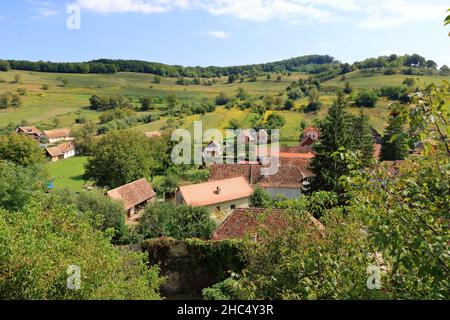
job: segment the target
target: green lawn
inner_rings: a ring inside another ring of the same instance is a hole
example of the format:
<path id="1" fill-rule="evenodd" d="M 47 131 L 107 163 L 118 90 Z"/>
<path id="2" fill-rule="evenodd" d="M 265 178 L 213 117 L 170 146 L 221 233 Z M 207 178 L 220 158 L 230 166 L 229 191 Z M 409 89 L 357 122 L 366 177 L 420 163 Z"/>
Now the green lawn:
<path id="1" fill-rule="evenodd" d="M 73 157 L 67 159 L 58 161 L 53 163 L 49 163 L 48 167 L 50 175 L 54 182 L 54 187 L 58 189 L 66 188 L 72 191 L 81 191 L 84 185 L 84 181 L 82 176 L 84 173 L 84 166 L 87 162 L 87 157 Z"/>

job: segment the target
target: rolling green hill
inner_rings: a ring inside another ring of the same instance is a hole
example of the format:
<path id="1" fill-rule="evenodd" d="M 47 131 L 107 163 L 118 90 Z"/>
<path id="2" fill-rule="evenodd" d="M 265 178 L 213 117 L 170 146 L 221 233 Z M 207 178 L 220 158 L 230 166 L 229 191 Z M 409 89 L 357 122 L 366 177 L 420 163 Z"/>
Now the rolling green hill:
<path id="1" fill-rule="evenodd" d="M 120 72 L 113 74 L 67 74 L 24 71 L 0 72 L 0 95 L 6 92 L 16 93 L 18 88 L 25 88 L 27 92 L 23 98 L 23 106 L 17 109 L 0 110 L 0 128 L 13 124 L 25 123 L 50 128 L 56 125 L 60 127 L 76 127 L 75 120 L 79 115 L 89 120 L 97 121 L 101 113 L 89 109 L 89 99 L 93 94 L 104 95 L 117 94 L 127 96 L 136 102 L 140 96 L 151 96 L 160 99 L 156 106 L 160 111 L 166 109 L 165 97 L 173 92 L 181 103 L 206 97 L 212 102 L 222 90 L 230 96 L 234 96 L 240 86 L 252 97 L 274 96 L 285 95 L 287 87 L 294 81 L 307 78 L 308 74 L 298 72 L 284 73 L 279 81 L 274 72 L 268 80 L 267 74 L 258 76 L 255 82 L 245 81 L 241 83 L 237 81 L 231 84 L 227 84 L 227 77 L 215 78 L 213 85 L 177 85 L 175 78 L 163 77 L 159 84 L 153 83 L 154 74 Z M 333 98 L 333 90 L 344 86 L 347 81 L 356 89 L 371 88 L 375 89 L 388 85 L 400 85 L 406 76 L 398 74 L 387 76 L 380 74 L 368 76 L 358 70 L 346 74 L 344 80 L 339 76 L 322 83 L 322 87 L 327 90 L 321 93 L 320 100 L 324 105 L 318 113 L 307 113 L 292 111 L 276 111 L 287 120 L 281 131 L 283 140 L 297 139 L 300 133 L 300 121 L 308 124 L 324 115 Z M 214 113 L 184 117 L 178 121 L 181 127 L 191 128 L 193 121 L 203 120 L 205 129 L 212 128 L 225 129 L 231 119 L 237 119 L 244 125 L 251 125 L 251 119 L 254 115 L 249 109 L 245 110 L 234 109 L 228 110 L 219 106 Z M 375 108 L 365 110 L 375 128 L 380 131 L 384 129 L 389 103 L 386 99 L 380 99 Z M 142 131 L 159 130 L 167 125 L 167 117 L 157 121 L 136 127 Z M 450 77 L 433 76 L 413 76 L 419 85 L 446 80 L 450 81 Z M 305 97 L 296 102 L 297 107 L 308 103 Z M 14 81 L 19 74 L 19 83 Z M 67 80 L 67 84 L 63 86 L 63 79 Z M 43 85 L 48 85 L 48 89 L 44 90 Z M 267 111 L 266 116 L 273 111 Z M 359 111 L 355 107 L 354 112 Z"/>

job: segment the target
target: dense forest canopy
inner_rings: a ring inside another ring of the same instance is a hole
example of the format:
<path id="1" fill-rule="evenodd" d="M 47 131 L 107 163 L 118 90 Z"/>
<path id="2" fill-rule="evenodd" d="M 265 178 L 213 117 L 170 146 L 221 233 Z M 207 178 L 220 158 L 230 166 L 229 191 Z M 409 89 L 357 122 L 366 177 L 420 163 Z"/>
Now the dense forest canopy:
<path id="1" fill-rule="evenodd" d="M 148 73 L 168 77 L 201 77 L 205 78 L 235 75 L 254 75 L 271 72 L 293 72 L 298 71 L 313 74 L 321 74 L 325 77 L 329 74 L 334 76 L 338 74 L 344 74 L 356 69 L 414 67 L 436 70 L 437 65 L 433 60 L 428 60 L 417 54 L 400 56 L 395 54 L 388 56 L 383 56 L 376 58 L 370 58 L 360 62 L 356 62 L 352 65 L 340 62 L 331 56 L 327 55 L 309 55 L 268 63 L 236 66 L 222 67 L 211 66 L 207 67 L 188 67 L 136 60 L 126 60 L 100 59 L 87 62 L 73 62 L 69 63 L 63 62 L 58 63 L 41 61 L 36 62 L 19 60 L 10 60 L 2 61 L 2 69 L 9 69 L 42 72 L 75 73 L 87 73 L 110 74 L 118 72 L 129 72 Z"/>

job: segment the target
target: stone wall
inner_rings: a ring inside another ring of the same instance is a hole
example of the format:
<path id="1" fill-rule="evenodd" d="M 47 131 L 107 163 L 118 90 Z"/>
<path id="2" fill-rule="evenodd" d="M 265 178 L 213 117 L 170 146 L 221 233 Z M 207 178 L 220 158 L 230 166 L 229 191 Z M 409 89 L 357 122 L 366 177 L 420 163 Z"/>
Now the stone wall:
<path id="1" fill-rule="evenodd" d="M 217 241 L 205 241 L 197 239 L 190 239 L 182 241 L 169 238 L 147 239 L 143 244 L 143 250 L 148 253 L 149 261 L 150 264 L 157 264 L 160 266 L 162 275 L 167 277 L 166 283 L 162 286 L 161 291 L 162 296 L 172 299 L 201 299 L 201 293 L 202 289 L 206 288 L 229 277 L 231 272 L 240 272 L 243 266 L 243 260 L 241 256 L 241 250 L 243 243 L 235 240 Z"/>

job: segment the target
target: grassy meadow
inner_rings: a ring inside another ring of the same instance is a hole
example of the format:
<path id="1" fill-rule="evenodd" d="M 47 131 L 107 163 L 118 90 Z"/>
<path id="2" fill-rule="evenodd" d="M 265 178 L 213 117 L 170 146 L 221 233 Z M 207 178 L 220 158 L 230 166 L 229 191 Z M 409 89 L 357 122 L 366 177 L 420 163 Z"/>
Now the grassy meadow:
<path id="1" fill-rule="evenodd" d="M 84 166 L 87 162 L 87 157 L 76 156 L 78 157 L 74 157 L 54 162 L 48 164 L 48 169 L 51 179 L 53 180 L 54 188 L 58 189 L 62 188 L 66 188 L 72 191 L 78 192 L 83 189 L 84 183 L 83 175 L 85 171 Z"/>
<path id="2" fill-rule="evenodd" d="M 0 94 L 7 92 L 15 92 L 20 88 L 25 88 L 28 92 L 23 98 L 23 108 L 0 110 L 0 128 L 12 123 L 17 124 L 24 121 L 30 124 L 51 128 L 56 122 L 59 127 L 76 127 L 75 118 L 82 116 L 88 120 L 97 121 L 100 113 L 89 109 L 89 98 L 95 94 L 104 95 L 117 94 L 136 99 L 142 96 L 149 96 L 160 98 L 161 104 L 155 104 L 158 109 L 166 108 L 165 97 L 171 93 L 175 93 L 180 102 L 206 97 L 212 101 L 222 90 L 230 96 L 235 94 L 239 87 L 243 87 L 252 97 L 285 93 L 287 87 L 294 81 L 308 76 L 300 73 L 293 73 L 289 76 L 284 75 L 279 82 L 273 74 L 270 80 L 263 76 L 259 77 L 257 81 L 228 84 L 226 77 L 216 78 L 217 82 L 210 86 L 202 85 L 177 86 L 175 78 L 162 78 L 159 84 L 153 83 L 154 76 L 150 74 L 132 73 L 117 73 L 112 75 L 96 74 L 65 74 L 22 71 L 0 72 Z M 228 126 L 230 120 L 237 119 L 243 126 L 250 125 L 253 115 L 249 110 L 226 109 L 219 106 L 215 112 L 203 115 L 195 115 L 176 120 L 176 126 L 192 129 L 194 121 L 202 120 L 204 129 L 216 128 L 223 129 Z M 406 75 L 383 75 L 365 76 L 358 70 L 346 75 L 344 82 L 340 77 L 324 82 L 323 86 L 329 89 L 343 87 L 348 80 L 355 89 L 372 88 L 379 88 L 385 85 L 401 85 Z M 281 138 L 285 140 L 296 139 L 300 133 L 300 121 L 309 124 L 325 115 L 333 98 L 333 93 L 322 93 L 320 100 L 324 104 L 320 112 L 306 113 L 291 111 L 276 111 L 286 119 L 286 124 L 281 130 Z M 388 100 L 380 99 L 375 108 L 364 110 L 377 130 L 382 132 L 385 126 L 388 113 Z M 136 127 L 140 131 L 151 131 L 163 129 L 167 124 L 168 119 L 163 118 L 157 121 Z M 445 79 L 450 81 L 450 77 L 432 76 L 413 76 L 421 86 L 433 82 L 440 83 Z M 297 107 L 307 104 L 307 98 L 302 98 L 295 103 Z M 20 78 L 19 83 L 14 82 L 17 74 Z M 356 113 L 360 110 L 353 107 L 352 112 Z M 63 86 L 63 79 L 67 80 L 67 85 Z M 43 85 L 47 85 L 49 90 L 44 90 Z M 273 111 L 267 111 L 266 117 Z"/>

